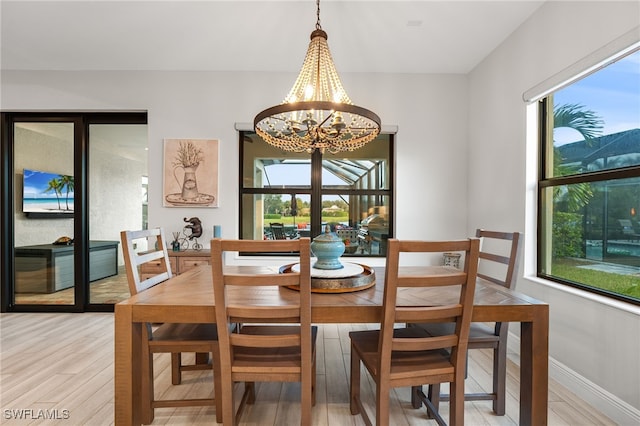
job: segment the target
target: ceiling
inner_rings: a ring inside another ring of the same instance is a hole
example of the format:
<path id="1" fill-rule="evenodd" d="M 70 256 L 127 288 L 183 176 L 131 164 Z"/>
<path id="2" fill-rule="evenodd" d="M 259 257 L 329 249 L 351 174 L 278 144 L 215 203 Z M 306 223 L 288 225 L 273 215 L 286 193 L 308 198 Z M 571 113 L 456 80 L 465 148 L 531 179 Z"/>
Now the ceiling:
<path id="1" fill-rule="evenodd" d="M 172 70 L 297 72 L 300 68 L 316 21 L 316 6 L 314 0 L 262 1 L 222 1 L 212 0 L 190 1 L 115 1 L 78 0 L 64 1 L 0 0 L 1 70 Z M 501 1 L 463 0 L 366 1 L 323 0 L 320 5 L 321 26 L 328 34 L 328 42 L 338 72 L 423 73 L 468 73 L 536 11 L 545 1 L 505 0 Z"/>

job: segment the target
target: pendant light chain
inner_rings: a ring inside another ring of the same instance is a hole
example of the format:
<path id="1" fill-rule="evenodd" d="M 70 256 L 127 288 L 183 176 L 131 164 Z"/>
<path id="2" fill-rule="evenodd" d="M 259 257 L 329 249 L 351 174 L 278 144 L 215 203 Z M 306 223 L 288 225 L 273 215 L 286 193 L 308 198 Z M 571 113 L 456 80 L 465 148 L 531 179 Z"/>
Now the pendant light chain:
<path id="1" fill-rule="evenodd" d="M 320 0 L 318 0 L 316 1 L 317 7 L 317 17 L 316 30 L 321 30 L 320 17 Z"/>

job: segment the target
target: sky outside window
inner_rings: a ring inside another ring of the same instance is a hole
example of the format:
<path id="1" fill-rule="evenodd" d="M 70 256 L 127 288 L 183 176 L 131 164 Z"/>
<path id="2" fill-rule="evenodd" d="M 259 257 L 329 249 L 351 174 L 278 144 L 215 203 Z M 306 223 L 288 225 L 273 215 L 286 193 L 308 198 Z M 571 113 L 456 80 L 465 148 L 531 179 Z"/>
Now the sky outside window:
<path id="1" fill-rule="evenodd" d="M 559 91 L 554 94 L 554 106 L 570 104 L 578 104 L 583 105 L 584 109 L 594 111 L 603 121 L 602 136 L 640 128 L 640 51 L 635 52 L 580 80 Z M 582 136 L 576 131 L 567 128 L 555 128 L 554 133 L 555 146 L 583 140 Z"/>

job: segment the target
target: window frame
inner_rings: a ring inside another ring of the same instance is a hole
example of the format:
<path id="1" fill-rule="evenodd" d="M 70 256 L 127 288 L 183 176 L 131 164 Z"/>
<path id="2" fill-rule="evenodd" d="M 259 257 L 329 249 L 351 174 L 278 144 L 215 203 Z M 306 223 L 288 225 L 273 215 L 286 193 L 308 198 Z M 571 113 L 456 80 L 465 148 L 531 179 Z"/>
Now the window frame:
<path id="1" fill-rule="evenodd" d="M 553 115 L 553 106 L 550 101 L 553 94 L 549 94 L 538 101 L 538 144 L 539 148 L 537 202 L 537 219 L 536 276 L 543 279 L 632 304 L 640 306 L 640 300 L 586 284 L 569 280 L 543 272 L 544 260 L 543 246 L 546 240 L 545 233 L 550 232 L 545 227 L 545 211 L 544 207 L 545 190 L 558 186 L 586 183 L 600 182 L 633 178 L 640 178 L 640 165 L 593 171 L 585 171 L 577 174 L 548 177 L 548 164 L 551 158 L 548 154 L 548 148 L 553 149 L 553 127 L 550 119 Z"/>
<path id="2" fill-rule="evenodd" d="M 311 174 L 310 185 L 293 185 L 280 188 L 244 187 L 244 172 L 245 162 L 244 141 L 247 134 L 255 134 L 254 130 L 239 130 L 239 158 L 238 181 L 239 188 L 238 207 L 239 214 L 238 233 L 241 239 L 243 235 L 243 223 L 244 211 L 243 200 L 245 196 L 258 194 L 267 195 L 291 195 L 293 190 L 297 195 L 310 195 L 310 224 L 311 230 L 310 234 L 312 239 L 323 232 L 322 225 L 322 200 L 325 195 L 348 195 L 349 197 L 368 196 L 386 197 L 388 201 L 388 237 L 392 238 L 394 234 L 394 223 L 395 211 L 394 207 L 395 193 L 395 134 L 383 132 L 383 135 L 389 138 L 388 167 L 388 189 L 354 189 L 322 187 L 322 170 L 323 154 L 317 149 L 311 155 Z M 385 257 L 384 253 L 374 255 L 368 255 L 365 257 Z M 283 151 L 283 157 L 287 157 L 287 153 Z"/>

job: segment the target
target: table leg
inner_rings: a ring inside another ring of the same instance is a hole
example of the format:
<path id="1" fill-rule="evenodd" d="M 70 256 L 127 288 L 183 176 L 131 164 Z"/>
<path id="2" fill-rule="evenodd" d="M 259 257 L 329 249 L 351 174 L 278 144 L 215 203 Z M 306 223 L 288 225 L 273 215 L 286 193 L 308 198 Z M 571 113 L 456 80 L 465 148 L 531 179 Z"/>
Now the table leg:
<path id="1" fill-rule="evenodd" d="M 548 310 L 548 305 L 538 305 L 536 309 L 536 315 L 532 322 L 521 322 L 520 375 L 520 425 L 529 426 L 542 426 L 547 425 L 548 417 L 548 329 L 549 325 Z"/>
<path id="2" fill-rule="evenodd" d="M 141 324 L 132 322 L 132 305 L 117 305 L 115 307 L 115 342 L 114 379 L 115 403 L 114 412 L 115 425 L 141 425 L 140 409 L 141 405 L 141 376 L 133 373 L 141 371 L 141 341 L 142 333 Z"/>

